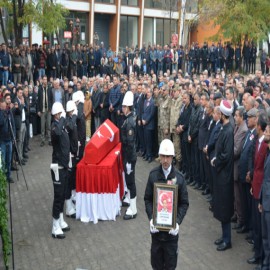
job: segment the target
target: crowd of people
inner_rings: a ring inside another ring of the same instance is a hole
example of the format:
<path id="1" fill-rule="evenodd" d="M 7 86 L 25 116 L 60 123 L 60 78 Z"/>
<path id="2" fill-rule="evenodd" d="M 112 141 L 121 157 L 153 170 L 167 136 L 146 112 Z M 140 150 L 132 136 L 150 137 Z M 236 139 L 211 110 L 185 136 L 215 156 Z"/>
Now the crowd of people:
<path id="1" fill-rule="evenodd" d="M 104 42 L 87 45 L 73 44 L 71 46 L 66 42 L 62 47 L 58 44 L 52 46 L 33 44 L 32 47 L 21 45 L 15 48 L 11 47 L 7 47 L 4 43 L 0 45 L 0 80 L 5 86 L 10 79 L 15 84 L 29 82 L 36 84 L 39 78 L 46 74 L 48 78 L 62 78 L 67 77 L 70 81 L 74 75 L 82 78 L 83 76 L 92 77 L 97 75 L 114 74 L 120 75 L 122 74 L 129 75 L 133 73 L 137 76 L 147 74 L 157 74 L 164 73 L 167 69 L 174 70 L 184 70 L 190 74 L 198 74 L 204 70 L 208 70 L 215 73 L 224 69 L 226 72 L 241 71 L 246 74 L 251 73 L 255 73 L 257 59 L 259 59 L 260 66 L 263 74 L 269 74 L 270 60 L 269 56 L 264 49 L 258 50 L 254 42 L 250 42 L 246 41 L 242 47 L 238 44 L 234 46 L 228 42 L 223 43 L 221 42 L 209 44 L 206 42 L 200 46 L 198 43 L 193 42 L 191 46 L 185 47 L 173 44 L 162 46 L 158 44 L 150 45 L 143 44 L 142 49 L 134 46 L 124 48 L 118 52 L 113 51 L 111 47 L 105 48 Z"/>
<path id="2" fill-rule="evenodd" d="M 52 172 L 59 170 L 62 174 L 51 173 L 56 191 L 55 196 L 65 193 L 65 197 L 54 201 L 53 219 L 53 237 L 64 238 L 64 231 L 70 229 L 63 218 L 64 200 L 67 204 L 66 215 L 75 217 L 74 197 L 76 164 L 82 158 L 85 144 L 91 136 L 106 119 L 110 119 L 120 130 L 126 125 L 127 113 L 122 107 L 126 93 L 133 93 L 132 105 L 126 105 L 132 114 L 135 126 L 132 130 L 136 152 L 145 162 L 162 161 L 159 152 L 159 144 L 166 139 L 172 140 L 174 147 L 173 166 L 181 171 L 187 185 L 201 192 L 209 203 L 209 209 L 222 224 L 223 236 L 215 242 L 218 251 L 223 251 L 231 247 L 231 222 L 237 222 L 232 228 L 238 233 L 247 233 L 246 240 L 254 246 L 254 256 L 247 261 L 251 264 L 262 262 L 269 268 L 270 261 L 269 236 L 270 230 L 269 207 L 264 202 L 268 195 L 269 172 L 264 165 L 268 160 L 270 127 L 270 76 L 267 55 L 261 54 L 261 70 L 255 70 L 257 48 L 252 43 L 243 45 L 239 59 L 243 58 L 245 75 L 239 72 L 238 51 L 229 44 L 208 47 L 206 43 L 200 49 L 197 43 L 186 53 L 180 45 L 178 49 L 167 45 L 163 49 L 159 45 L 139 50 L 127 47 L 123 56 L 115 55 L 110 48 L 106 50 L 103 44 L 90 49 L 86 46 L 72 46 L 71 51 L 67 46 L 61 50 L 59 44 L 47 50 L 34 44 L 32 48 L 16 48 L 11 58 L 11 50 L 3 44 L 0 58 L 2 65 L 2 85 L 0 89 L 0 143 L 2 159 L 5 163 L 7 180 L 12 183 L 11 169 L 17 170 L 17 162 L 24 166 L 28 160 L 29 140 L 32 135 L 41 134 L 40 147 L 44 147 L 47 139 L 49 145 L 53 146 L 53 164 L 58 164 L 57 168 L 52 165 Z M 133 219 L 137 215 L 135 190 L 131 196 L 130 207 L 126 213 L 126 219 Z M 63 168 L 68 169 L 72 179 L 67 193 L 59 183 L 66 177 Z M 135 171 L 136 158 L 134 155 L 124 173 Z M 24 50 L 26 59 L 30 60 L 22 73 L 22 56 Z M 135 174 L 131 180 L 134 189 Z M 232 72 L 234 60 L 236 69 Z M 63 128 L 69 132 L 64 135 Z"/>

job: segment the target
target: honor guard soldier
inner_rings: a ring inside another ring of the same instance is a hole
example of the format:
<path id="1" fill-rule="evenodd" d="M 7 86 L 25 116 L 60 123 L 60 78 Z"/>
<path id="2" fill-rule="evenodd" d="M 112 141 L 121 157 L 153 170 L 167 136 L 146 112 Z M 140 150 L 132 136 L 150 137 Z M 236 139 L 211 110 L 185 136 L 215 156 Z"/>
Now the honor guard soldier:
<path id="1" fill-rule="evenodd" d="M 76 178 L 76 155 L 78 151 L 78 134 L 76 120 L 77 122 L 77 109 L 75 103 L 71 100 L 67 102 L 66 107 L 66 128 L 69 136 L 70 144 L 70 153 L 69 166 L 68 170 L 69 174 L 68 182 L 66 192 L 66 215 L 69 217 L 74 218 L 76 217 L 76 213 L 75 206 L 72 201 L 73 197 L 74 199 L 74 194 L 76 194 L 75 190 Z"/>
<path id="2" fill-rule="evenodd" d="M 160 143 L 159 154 L 161 165 L 155 168 L 150 172 L 145 192 L 144 198 L 147 216 L 150 222 L 150 230 L 152 238 L 151 253 L 151 264 L 153 269 L 158 270 L 171 270 L 176 269 L 177 265 L 178 247 L 178 238 L 179 226 L 182 222 L 189 206 L 188 194 L 185 182 L 184 177 L 172 164 L 173 158 L 175 154 L 173 142 L 169 139 L 165 139 Z M 153 207 L 154 187 L 154 183 L 167 184 L 173 184 L 178 186 L 178 193 L 176 223 L 176 228 L 171 229 L 169 232 L 163 231 L 160 232 L 153 224 Z"/>
<path id="3" fill-rule="evenodd" d="M 135 167 L 137 158 L 136 153 L 136 124 L 133 115 L 132 111 L 134 99 L 134 95 L 130 90 L 125 94 L 122 105 L 122 110 L 126 118 L 121 128 L 121 132 L 122 152 L 126 184 L 129 191 L 128 191 L 130 198 L 130 205 L 127 210 L 124 216 L 124 220 L 128 220 L 136 218 L 137 214 L 136 199 L 135 171 Z"/>
<path id="4" fill-rule="evenodd" d="M 52 234 L 53 238 L 61 239 L 65 238 L 64 232 L 70 230 L 69 226 L 64 220 L 63 216 L 63 212 L 68 175 L 69 154 L 70 150 L 70 143 L 68 134 L 65 128 L 65 119 L 62 114 L 65 114 L 62 104 L 59 102 L 55 102 L 52 107 L 53 121 L 51 127 L 51 134 L 53 150 L 52 156 L 51 173 L 53 183 L 54 187 L 54 197 L 52 213 L 53 217 L 53 221 Z"/>

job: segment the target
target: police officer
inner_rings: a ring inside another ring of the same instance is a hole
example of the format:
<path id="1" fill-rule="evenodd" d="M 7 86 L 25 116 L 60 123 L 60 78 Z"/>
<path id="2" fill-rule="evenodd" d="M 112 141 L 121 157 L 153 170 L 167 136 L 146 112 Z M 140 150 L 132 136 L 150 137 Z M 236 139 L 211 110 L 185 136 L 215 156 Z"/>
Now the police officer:
<path id="1" fill-rule="evenodd" d="M 54 239 L 55 238 L 61 239 L 65 238 L 64 232 L 70 230 L 69 226 L 64 220 L 63 216 L 63 212 L 68 175 L 69 153 L 70 147 L 70 143 L 68 134 L 65 128 L 65 118 L 63 117 L 64 111 L 62 104 L 59 102 L 55 102 L 52 107 L 53 121 L 51 127 L 51 134 L 53 150 L 52 156 L 51 173 L 53 183 L 54 187 L 54 197 L 52 213 L 53 217 L 52 235 Z"/>
<path id="2" fill-rule="evenodd" d="M 133 115 L 132 111 L 134 99 L 134 95 L 130 90 L 125 94 L 122 105 L 122 110 L 126 118 L 121 128 L 121 133 L 122 151 L 124 168 L 126 184 L 129 191 L 130 201 L 130 205 L 126 212 L 124 216 L 124 220 L 128 220 L 136 218 L 137 214 L 136 199 L 135 170 L 135 167 L 137 158 L 136 153 L 136 124 Z"/>
<path id="3" fill-rule="evenodd" d="M 78 146 L 78 150 L 76 159 L 78 163 L 81 159 L 82 159 L 84 151 L 86 138 L 86 122 L 84 112 L 84 95 L 82 91 L 78 91 L 73 94 L 72 99 L 75 103 L 76 104 L 78 113 L 77 114 L 77 121 L 76 121 L 78 133 L 78 142 L 79 140 Z"/>
<path id="4" fill-rule="evenodd" d="M 66 128 L 69 136 L 70 144 L 70 155 L 68 172 L 69 172 L 68 182 L 65 199 L 66 199 L 66 215 L 72 218 L 76 218 L 76 212 L 75 207 L 72 201 L 72 198 L 73 200 L 75 195 L 76 179 L 76 156 L 78 149 L 78 134 L 76 121 L 77 119 L 77 109 L 75 103 L 71 100 L 67 102 L 66 107 Z"/>
<path id="5" fill-rule="evenodd" d="M 176 269 L 178 252 L 178 238 L 179 226 L 182 222 L 189 206 L 188 194 L 185 182 L 184 177 L 172 164 L 173 157 L 175 153 L 173 143 L 169 139 L 165 139 L 160 143 L 159 154 L 161 165 L 155 168 L 150 172 L 145 192 L 144 198 L 147 216 L 150 221 L 150 230 L 152 238 L 151 253 L 151 264 L 153 269 L 158 270 L 170 269 L 171 270 Z M 153 207 L 154 187 L 154 183 L 173 184 L 178 186 L 177 214 L 176 217 L 176 228 L 171 229 L 169 232 L 163 231 L 160 232 L 153 224 Z"/>

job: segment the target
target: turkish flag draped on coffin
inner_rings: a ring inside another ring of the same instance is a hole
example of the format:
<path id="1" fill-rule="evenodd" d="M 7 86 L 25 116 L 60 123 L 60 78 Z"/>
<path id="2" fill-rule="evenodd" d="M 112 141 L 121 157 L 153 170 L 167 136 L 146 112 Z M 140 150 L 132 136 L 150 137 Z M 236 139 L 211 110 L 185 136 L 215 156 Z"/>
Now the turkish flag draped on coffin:
<path id="1" fill-rule="evenodd" d="M 106 120 L 99 128 L 85 147 L 85 151 L 83 159 L 77 164 L 76 183 L 76 218 L 84 222 L 92 221 L 96 224 L 100 218 L 100 220 L 115 220 L 116 216 L 120 214 L 121 200 L 124 191 L 123 178 L 123 169 L 121 153 L 121 145 L 120 141 L 119 130 L 110 120 Z"/>

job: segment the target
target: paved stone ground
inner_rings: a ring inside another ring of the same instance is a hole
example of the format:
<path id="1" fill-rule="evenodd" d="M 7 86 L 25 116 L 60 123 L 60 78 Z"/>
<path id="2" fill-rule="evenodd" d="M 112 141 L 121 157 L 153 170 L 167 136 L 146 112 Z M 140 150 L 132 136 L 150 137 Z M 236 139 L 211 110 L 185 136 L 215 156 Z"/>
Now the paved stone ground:
<path id="1" fill-rule="evenodd" d="M 79 269 L 98 270 L 108 269 L 112 270 L 131 269 L 151 269 L 150 262 L 150 243 L 149 224 L 145 213 L 143 197 L 149 170 L 158 165 L 155 161 L 150 165 L 139 158 L 136 167 L 136 175 L 138 199 L 138 215 L 136 219 L 131 221 L 123 221 L 121 216 L 115 221 L 100 221 L 95 225 L 91 223 L 85 224 L 79 221 L 66 218 L 71 228 L 64 240 L 56 240 L 51 237 L 51 231 L 52 219 L 51 214 L 53 191 L 49 168 L 51 157 L 51 147 L 47 145 L 43 148 L 39 148 L 38 137 L 31 140 L 32 151 L 28 153 L 30 158 L 26 166 L 23 166 L 29 188 L 27 192 L 20 170 L 19 174 L 19 181 L 12 185 L 11 191 L 13 212 L 15 265 L 15 270 L 56 270 L 60 269 L 71 270 Z M 236 269 L 249 270 L 254 268 L 246 264 L 246 259 L 252 256 L 251 247 L 244 239 L 244 235 L 232 234 L 232 242 L 233 248 L 224 252 L 217 252 L 213 241 L 220 236 L 221 231 L 219 223 L 213 218 L 211 213 L 208 209 L 208 205 L 203 197 L 198 191 L 188 188 L 190 201 L 190 207 L 180 229 L 178 269 L 185 270 L 232 270 Z M 2 254 L 0 254 L 0 269 L 3 269 Z M 15 180 L 17 175 L 12 173 Z"/>

